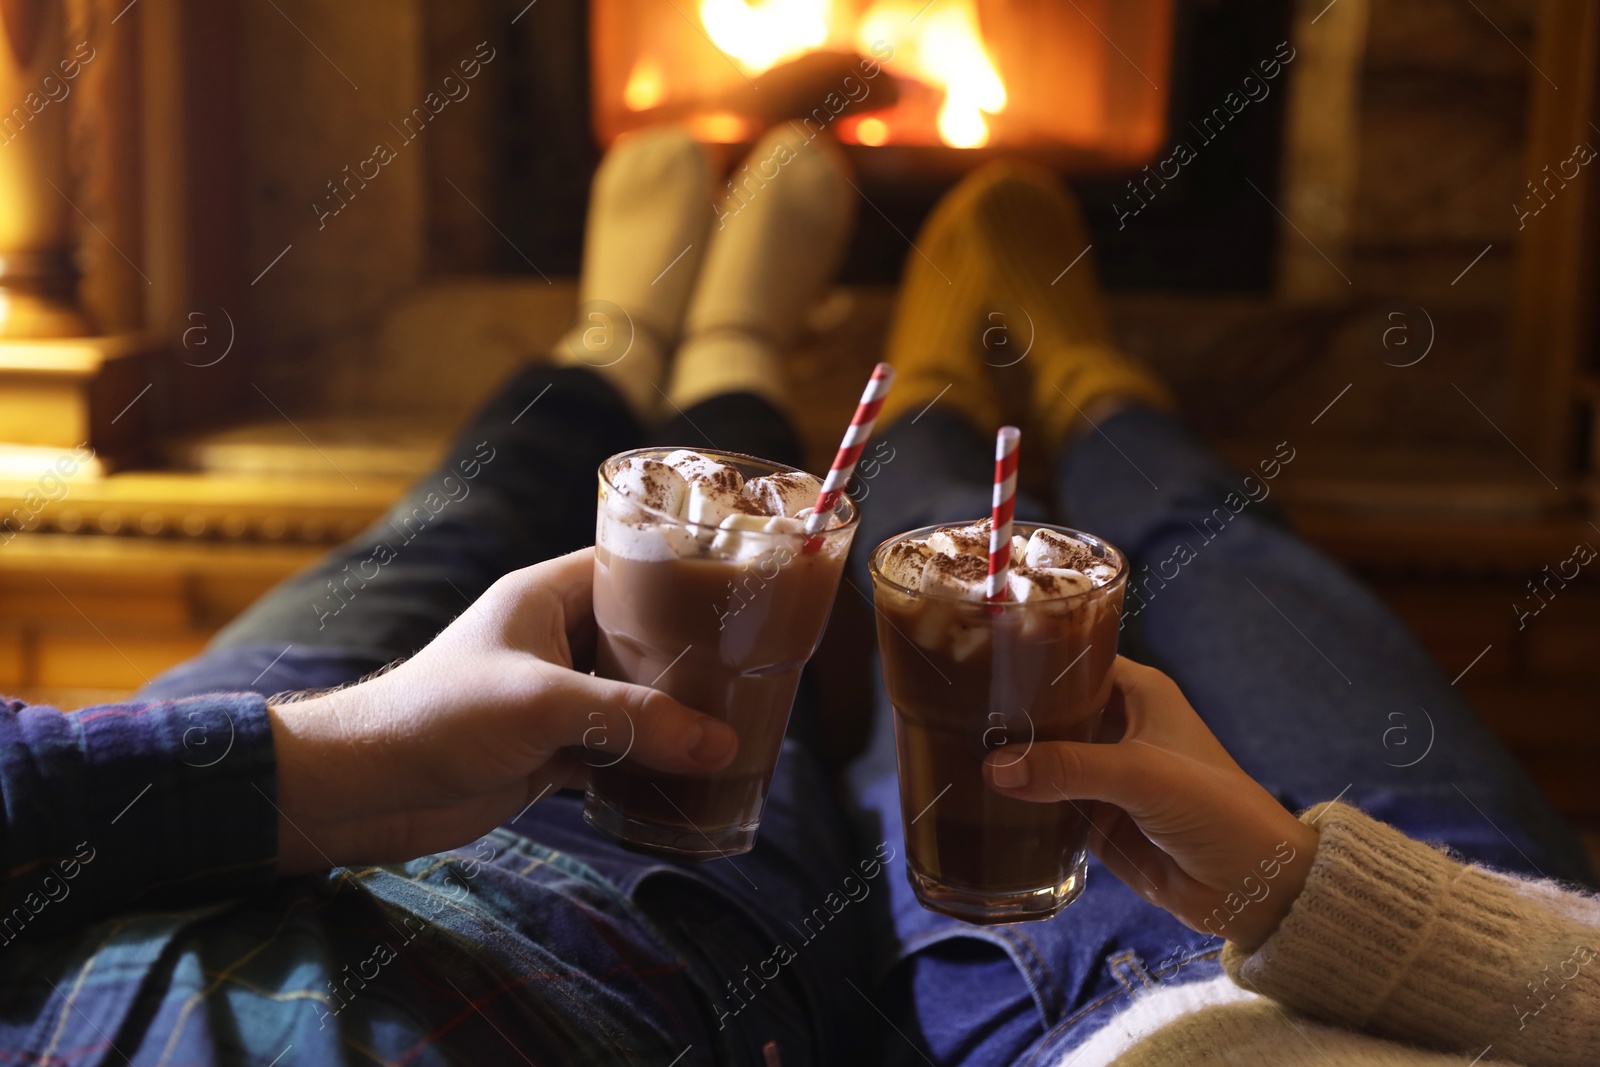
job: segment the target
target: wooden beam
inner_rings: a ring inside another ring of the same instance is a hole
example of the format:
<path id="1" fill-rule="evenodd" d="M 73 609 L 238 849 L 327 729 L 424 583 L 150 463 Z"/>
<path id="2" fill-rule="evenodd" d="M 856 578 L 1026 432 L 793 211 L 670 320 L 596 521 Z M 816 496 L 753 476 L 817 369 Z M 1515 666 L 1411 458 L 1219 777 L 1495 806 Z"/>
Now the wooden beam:
<path id="1" fill-rule="evenodd" d="M 1351 300 L 1349 243 L 1352 235 L 1358 172 L 1360 93 L 1369 11 L 1368 0 L 1345 0 L 1331 5 L 1322 0 L 1301 0 L 1296 6 L 1291 36 L 1297 54 L 1291 65 L 1282 178 L 1274 204 L 1288 219 L 1279 228 L 1278 295 L 1292 303 L 1341 304 Z"/>
<path id="2" fill-rule="evenodd" d="M 1517 191 L 1525 196 L 1521 224 L 1511 341 L 1512 435 L 1533 459 L 1559 480 L 1577 465 L 1576 434 L 1580 410 L 1576 384 L 1581 368 L 1592 366 L 1596 285 L 1597 185 L 1600 181 L 1600 158 L 1583 165 L 1574 179 L 1575 147 L 1586 144 L 1591 158 L 1600 147 L 1600 134 L 1593 126 L 1600 59 L 1600 5 L 1580 0 L 1549 0 L 1541 5 L 1536 45 L 1529 73 L 1532 96 L 1526 168 L 1529 184 Z"/>

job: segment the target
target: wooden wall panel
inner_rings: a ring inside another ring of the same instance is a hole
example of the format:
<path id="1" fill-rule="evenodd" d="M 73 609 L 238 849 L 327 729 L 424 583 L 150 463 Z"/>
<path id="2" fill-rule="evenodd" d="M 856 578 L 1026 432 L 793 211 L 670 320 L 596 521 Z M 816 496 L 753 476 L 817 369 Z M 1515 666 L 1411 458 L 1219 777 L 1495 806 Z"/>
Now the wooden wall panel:
<path id="1" fill-rule="evenodd" d="M 1368 0 L 1349 0 L 1329 6 L 1310 0 L 1296 2 L 1292 39 L 1298 54 L 1293 63 L 1278 208 L 1293 222 L 1280 227 L 1277 295 L 1293 303 L 1347 303 L 1351 294 L 1348 245 L 1353 216 L 1359 154 L 1360 88 L 1369 10 Z"/>
<path id="2" fill-rule="evenodd" d="M 1595 262 L 1600 202 L 1595 190 L 1600 159 L 1593 159 L 1576 180 L 1547 186 L 1548 201 L 1521 231 L 1511 358 L 1517 371 L 1513 384 L 1511 433 L 1534 460 L 1558 480 L 1575 467 L 1578 457 L 1578 376 L 1583 368 L 1593 366 L 1597 285 Z M 1547 166 L 1559 171 L 1580 144 L 1600 151 L 1600 138 L 1592 124 L 1600 81 L 1600 5 L 1584 0 L 1550 0 L 1541 6 L 1538 45 L 1531 61 L 1541 73 L 1531 81 L 1534 97 L 1525 168 L 1528 180 L 1544 184 Z M 1546 202 L 1530 193 L 1529 206 Z"/>
<path id="3" fill-rule="evenodd" d="M 113 333 L 142 329 L 146 324 L 146 302 L 150 281 L 144 240 L 146 229 L 141 207 L 141 170 L 142 102 L 140 88 L 141 13 L 137 9 L 118 19 L 121 5 L 113 0 L 71 0 L 68 38 L 87 41 L 94 50 L 94 59 L 84 67 L 71 102 L 72 128 L 69 157 L 73 174 L 72 189 L 66 190 L 76 208 L 73 218 L 80 271 L 79 302 L 98 332 Z"/>

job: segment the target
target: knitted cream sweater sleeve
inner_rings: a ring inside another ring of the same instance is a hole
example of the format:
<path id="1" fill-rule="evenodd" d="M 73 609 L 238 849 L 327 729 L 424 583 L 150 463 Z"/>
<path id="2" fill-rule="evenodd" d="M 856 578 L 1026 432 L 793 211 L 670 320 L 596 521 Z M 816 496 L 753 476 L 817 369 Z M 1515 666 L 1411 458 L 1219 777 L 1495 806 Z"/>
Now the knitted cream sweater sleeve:
<path id="1" fill-rule="evenodd" d="M 1305 887 L 1275 933 L 1252 954 L 1230 943 L 1223 953 L 1224 967 L 1237 984 L 1314 1016 L 1413 1044 L 1476 1055 L 1493 1046 L 1488 1056 L 1536 1066 L 1600 1063 L 1600 900 L 1544 882 L 1525 881 L 1462 863 L 1346 805 L 1336 803 L 1307 810 L 1301 821 L 1315 821 L 1321 838 Z"/>

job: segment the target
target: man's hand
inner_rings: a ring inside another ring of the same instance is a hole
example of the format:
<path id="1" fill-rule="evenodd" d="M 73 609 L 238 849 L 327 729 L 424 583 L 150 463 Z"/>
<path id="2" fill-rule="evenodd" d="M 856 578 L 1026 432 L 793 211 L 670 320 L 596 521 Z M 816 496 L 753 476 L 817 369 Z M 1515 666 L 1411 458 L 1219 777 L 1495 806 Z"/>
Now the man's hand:
<path id="1" fill-rule="evenodd" d="M 278 766 L 279 872 L 288 875 L 339 865 L 401 861 L 467 843 L 555 789 L 583 783 L 585 747 L 608 765 L 623 754 L 657 770 L 704 774 L 724 767 L 735 754 L 738 739 L 732 728 L 647 687 L 599 679 L 573 668 L 592 652 L 594 628 L 592 613 L 592 548 L 506 575 L 418 654 L 390 671 L 342 691 L 270 708 Z"/>
<path id="2" fill-rule="evenodd" d="M 1119 657 L 1114 666 L 1112 697 L 1106 713 L 1113 723 L 1126 720 L 1121 740 L 1114 744 L 1039 742 L 1020 761 L 1008 753 L 993 752 L 984 766 L 989 785 L 1006 796 L 1044 803 L 1096 801 L 1089 847 L 1105 866 L 1140 895 L 1169 911 L 1193 929 L 1218 934 L 1252 951 L 1273 932 L 1302 888 L 1319 836 L 1293 816 L 1235 763 L 1168 676 Z"/>

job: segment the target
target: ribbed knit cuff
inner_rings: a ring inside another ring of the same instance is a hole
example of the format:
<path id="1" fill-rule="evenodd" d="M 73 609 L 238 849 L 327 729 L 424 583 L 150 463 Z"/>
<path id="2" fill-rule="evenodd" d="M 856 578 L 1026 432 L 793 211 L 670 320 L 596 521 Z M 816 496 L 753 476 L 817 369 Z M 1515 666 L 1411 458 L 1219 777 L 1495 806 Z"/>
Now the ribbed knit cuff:
<path id="1" fill-rule="evenodd" d="M 0 781 L 6 801 L 6 828 L 0 840 L 0 897 L 9 908 L 19 901 L 41 918 L 28 929 L 74 928 L 113 911 L 209 902 L 266 888 L 274 881 L 277 839 L 276 764 L 269 716 L 262 696 L 247 692 L 93 707 L 65 714 L 48 707 L 0 706 Z M 7 928 L 0 937 L 8 941 L 17 931 Z"/>
<path id="2" fill-rule="evenodd" d="M 1515 883 L 1467 865 L 1348 806 L 1337 803 L 1309 808 L 1300 819 L 1318 829 L 1321 840 L 1304 888 L 1277 930 L 1252 954 L 1230 943 L 1223 952 L 1223 966 L 1239 985 L 1315 1016 L 1424 1043 L 1451 1048 L 1516 1021 L 1506 1005 L 1517 986 L 1515 962 L 1530 950 L 1526 903 L 1518 900 Z"/>
<path id="3" fill-rule="evenodd" d="M 1304 823 L 1315 823 L 1321 839 L 1303 890 L 1273 935 L 1249 955 L 1230 942 L 1222 955 L 1225 969 L 1242 987 L 1353 1027 L 1364 1027 L 1384 1005 L 1436 932 L 1434 928 L 1459 866 L 1446 856 L 1345 805 L 1337 803 L 1312 808 L 1300 816 Z"/>

